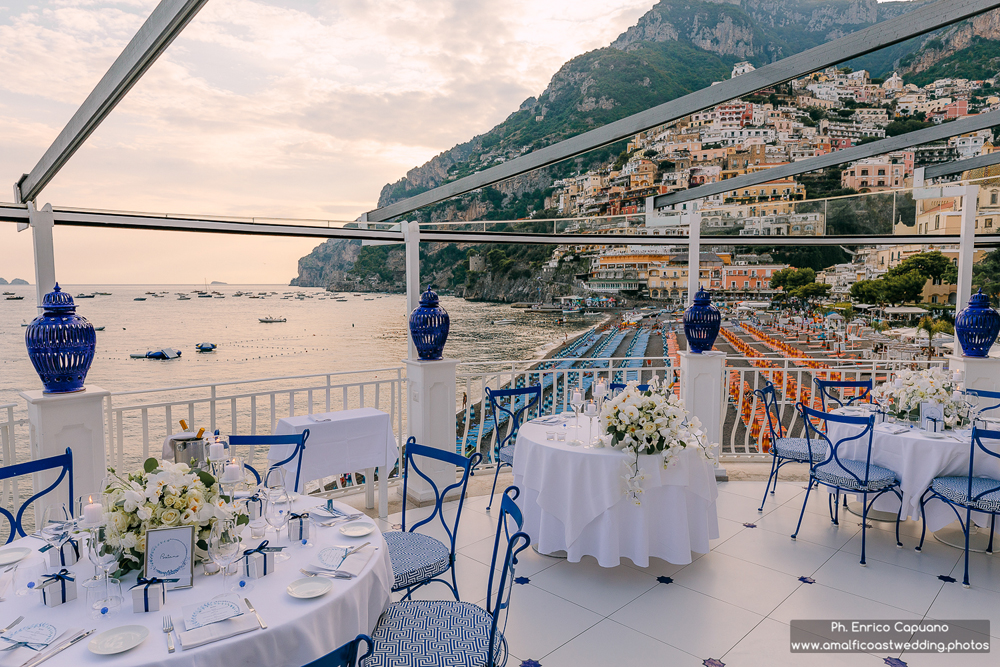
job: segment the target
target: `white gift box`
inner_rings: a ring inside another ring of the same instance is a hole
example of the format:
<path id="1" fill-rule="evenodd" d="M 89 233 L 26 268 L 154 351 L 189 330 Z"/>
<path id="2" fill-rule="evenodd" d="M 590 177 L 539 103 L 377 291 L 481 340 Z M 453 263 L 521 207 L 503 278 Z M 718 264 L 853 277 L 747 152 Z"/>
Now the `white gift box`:
<path id="1" fill-rule="evenodd" d="M 45 549 L 48 567 L 64 567 L 71 566 L 77 563 L 80 557 L 79 544 L 77 540 L 70 538 L 60 545 Z"/>
<path id="2" fill-rule="evenodd" d="M 921 428 L 926 431 L 944 431 L 944 421 L 943 409 L 939 403 L 935 401 L 925 401 L 920 404 L 920 418 Z"/>
<path id="3" fill-rule="evenodd" d="M 309 530 L 310 526 L 309 513 L 303 513 L 301 514 L 292 514 L 287 525 L 289 541 L 297 542 L 309 539 Z"/>
<path id="4" fill-rule="evenodd" d="M 248 516 L 251 523 L 255 522 L 261 519 L 263 502 L 259 495 L 255 495 L 248 498 L 247 503 Z"/>
<path id="5" fill-rule="evenodd" d="M 269 551 L 263 552 L 253 552 L 243 557 L 242 562 L 242 575 L 251 579 L 258 579 L 269 574 L 273 573 L 275 564 L 274 556 L 274 552 Z"/>
<path id="6" fill-rule="evenodd" d="M 134 613 L 142 613 L 159 611 L 165 603 L 166 591 L 164 582 L 161 581 L 149 584 L 145 583 L 138 583 L 131 589 L 131 593 Z"/>
<path id="7" fill-rule="evenodd" d="M 66 578 L 60 579 L 48 578 L 42 581 L 39 587 L 41 591 L 43 604 L 50 607 L 54 607 L 73 600 L 77 599 L 77 585 L 75 580 Z"/>

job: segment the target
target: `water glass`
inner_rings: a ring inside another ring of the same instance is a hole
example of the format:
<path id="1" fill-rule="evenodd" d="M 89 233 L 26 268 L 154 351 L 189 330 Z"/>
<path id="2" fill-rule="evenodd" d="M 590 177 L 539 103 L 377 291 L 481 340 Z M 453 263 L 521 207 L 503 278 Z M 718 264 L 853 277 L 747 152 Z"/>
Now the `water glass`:
<path id="1" fill-rule="evenodd" d="M 219 565 L 223 573 L 223 597 L 231 590 L 228 580 L 230 568 L 239 558 L 241 554 L 241 543 L 240 530 L 235 519 L 217 519 L 211 530 L 208 542 L 208 552 L 213 561 Z"/>
<path id="2" fill-rule="evenodd" d="M 68 535 L 71 528 L 71 517 L 67 504 L 53 504 L 44 508 L 37 528 L 46 542 L 54 547 L 60 545 Z"/>
<path id="3" fill-rule="evenodd" d="M 86 597 L 90 618 L 106 618 L 117 614 L 123 604 L 123 599 L 120 580 L 112 578 L 86 581 L 82 584 L 86 592 Z"/>
<path id="4" fill-rule="evenodd" d="M 33 555 L 19 562 L 14 572 L 13 584 L 16 595 L 21 597 L 33 594 L 40 590 L 39 587 L 41 582 L 45 577 L 46 562 L 41 556 Z"/>
<path id="5" fill-rule="evenodd" d="M 281 536 L 288 522 L 292 507 L 291 500 L 283 489 L 273 488 L 265 501 L 264 514 L 265 522 L 276 530 L 276 545 L 281 544 Z M 279 551 L 275 556 L 275 560 L 280 562 L 289 559 L 290 556 Z"/>

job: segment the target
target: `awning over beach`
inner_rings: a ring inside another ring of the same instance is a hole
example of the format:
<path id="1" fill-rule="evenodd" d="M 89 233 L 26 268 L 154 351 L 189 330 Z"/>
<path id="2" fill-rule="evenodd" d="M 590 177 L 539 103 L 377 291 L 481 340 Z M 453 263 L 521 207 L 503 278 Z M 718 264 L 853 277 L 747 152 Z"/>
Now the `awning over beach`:
<path id="1" fill-rule="evenodd" d="M 889 307 L 884 309 L 884 313 L 889 316 L 896 315 L 902 316 L 907 315 L 924 315 L 929 312 L 925 310 L 917 307 Z"/>

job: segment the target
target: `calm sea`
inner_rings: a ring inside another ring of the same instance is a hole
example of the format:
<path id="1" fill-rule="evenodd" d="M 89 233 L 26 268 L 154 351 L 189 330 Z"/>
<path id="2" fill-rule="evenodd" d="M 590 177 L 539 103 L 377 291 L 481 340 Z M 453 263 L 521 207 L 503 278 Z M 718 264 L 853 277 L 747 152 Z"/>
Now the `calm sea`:
<path id="1" fill-rule="evenodd" d="M 407 354 L 407 314 L 403 295 L 342 295 L 348 301 L 339 303 L 321 289 L 266 285 L 207 286 L 226 298 L 199 298 L 191 292 L 206 288 L 201 285 L 66 285 L 65 290 L 75 296 L 82 293 L 108 292 L 112 295 L 77 300 L 78 312 L 103 331 L 97 333 L 97 351 L 87 382 L 115 391 L 397 366 Z M 472 303 L 448 296 L 440 300 L 452 319 L 445 356 L 465 361 L 529 359 L 541 356 L 558 343 L 602 321 L 600 316 L 572 316 L 567 325 L 556 325 L 556 315 L 534 314 L 500 304 Z M 26 297 L 21 301 L 0 300 L 0 403 L 23 403 L 17 392 L 42 387 L 25 351 L 23 322 L 29 322 L 36 315 L 33 286 L 0 286 L 0 292 L 7 291 Z M 173 361 L 135 360 L 128 355 L 166 347 L 180 349 L 183 357 Z M 219 346 L 213 354 L 196 354 L 195 344 L 209 341 Z M 262 324 L 257 318 L 270 316 L 287 318 L 286 323 Z M 234 297 L 237 291 L 268 294 L 265 298 Z M 513 325 L 493 325 L 499 319 L 514 319 Z M 179 300 L 177 293 L 189 295 L 191 300 Z M 313 298 L 295 299 L 300 292 Z"/>

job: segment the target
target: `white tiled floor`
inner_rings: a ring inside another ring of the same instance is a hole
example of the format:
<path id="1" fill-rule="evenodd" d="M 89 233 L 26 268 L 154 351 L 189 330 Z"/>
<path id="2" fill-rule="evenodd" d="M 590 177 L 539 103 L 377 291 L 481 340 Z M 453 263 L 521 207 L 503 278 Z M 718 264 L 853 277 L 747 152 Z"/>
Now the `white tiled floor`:
<path id="1" fill-rule="evenodd" d="M 510 650 L 509 666 L 517 667 L 525 660 L 536 660 L 544 667 L 578 667 L 611 665 L 696 667 L 713 658 L 730 667 L 801 665 L 877 667 L 891 657 L 919 667 L 996 664 L 995 655 L 878 654 L 791 654 L 788 649 L 790 620 L 816 618 L 940 620 L 990 619 L 993 638 L 1000 640 L 1000 557 L 974 553 L 971 564 L 972 590 L 961 587 L 962 552 L 928 539 L 922 553 L 915 552 L 920 525 L 911 521 L 900 530 L 904 548 L 897 550 L 891 524 L 873 524 L 867 535 L 868 567 L 860 568 L 861 519 L 842 510 L 840 527 L 829 522 L 825 493 L 813 493 L 797 541 L 790 540 L 803 501 L 804 483 L 782 483 L 758 514 L 763 482 L 721 483 L 718 507 L 720 534 L 707 555 L 693 554 L 692 564 L 675 565 L 654 559 L 646 569 L 625 561 L 619 567 L 604 569 L 589 557 L 578 563 L 542 556 L 529 549 L 523 552 L 515 574 L 529 582 L 515 585 L 505 634 Z M 457 573 L 462 599 L 484 605 L 496 523 L 485 510 L 489 498 L 479 497 L 466 501 L 459 532 Z M 414 597 L 448 599 L 451 593 L 441 584 L 431 584 Z M 379 525 L 385 530 L 400 522 L 398 513 Z M 957 583 L 942 582 L 938 575 L 952 575 Z M 813 577 L 815 584 L 799 582 L 799 577 Z M 657 577 L 670 577 L 673 582 L 661 583 Z M 426 510 L 416 510 L 413 516 L 426 516 Z"/>

